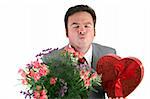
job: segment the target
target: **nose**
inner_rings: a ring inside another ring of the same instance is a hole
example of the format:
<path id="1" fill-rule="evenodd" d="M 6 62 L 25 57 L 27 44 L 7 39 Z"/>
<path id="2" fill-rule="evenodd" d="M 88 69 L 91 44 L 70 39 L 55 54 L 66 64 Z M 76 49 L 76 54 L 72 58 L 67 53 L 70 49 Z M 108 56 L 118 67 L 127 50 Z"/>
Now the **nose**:
<path id="1" fill-rule="evenodd" d="M 79 28 L 79 34 L 84 35 L 86 32 L 85 28 L 83 26 Z"/>

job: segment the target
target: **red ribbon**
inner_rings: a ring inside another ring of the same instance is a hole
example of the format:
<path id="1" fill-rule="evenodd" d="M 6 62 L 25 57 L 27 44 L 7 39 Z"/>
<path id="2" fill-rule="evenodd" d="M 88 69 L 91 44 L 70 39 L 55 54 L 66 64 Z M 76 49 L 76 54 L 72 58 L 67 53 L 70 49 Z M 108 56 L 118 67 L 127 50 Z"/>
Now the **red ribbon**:
<path id="1" fill-rule="evenodd" d="M 123 91 L 122 86 L 120 79 L 121 75 L 121 71 L 124 69 L 122 65 L 118 64 L 115 64 L 115 69 L 116 75 L 118 75 L 116 80 L 115 83 L 115 96 L 118 97 L 122 97 L 123 96 L 123 92 L 122 89 Z"/>
<path id="2" fill-rule="evenodd" d="M 120 81 L 120 79 L 119 77 L 116 81 L 115 86 L 115 96 L 120 97 L 124 96 L 123 95 L 122 89 L 122 85 Z"/>

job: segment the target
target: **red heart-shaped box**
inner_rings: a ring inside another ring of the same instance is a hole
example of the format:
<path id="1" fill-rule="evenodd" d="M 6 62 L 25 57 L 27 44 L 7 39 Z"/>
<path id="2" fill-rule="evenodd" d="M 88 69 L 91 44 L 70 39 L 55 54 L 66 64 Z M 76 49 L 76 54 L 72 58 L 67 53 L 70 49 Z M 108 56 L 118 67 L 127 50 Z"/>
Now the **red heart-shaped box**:
<path id="1" fill-rule="evenodd" d="M 98 74 L 102 74 L 102 85 L 108 96 L 109 97 L 115 98 L 116 97 L 125 97 L 129 95 L 139 84 L 141 81 L 143 77 L 144 71 L 142 64 L 138 58 L 132 57 L 122 58 L 114 54 L 109 54 L 102 57 L 98 60 L 96 70 Z"/>

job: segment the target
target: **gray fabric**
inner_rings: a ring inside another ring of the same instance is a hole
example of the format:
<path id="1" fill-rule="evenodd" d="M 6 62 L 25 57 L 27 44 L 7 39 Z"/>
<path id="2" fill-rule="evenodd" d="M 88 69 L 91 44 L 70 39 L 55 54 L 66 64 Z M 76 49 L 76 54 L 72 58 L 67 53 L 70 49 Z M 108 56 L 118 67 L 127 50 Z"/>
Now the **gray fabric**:
<path id="1" fill-rule="evenodd" d="M 96 70 L 96 65 L 98 60 L 104 55 L 112 53 L 112 54 L 116 54 L 116 50 L 112 48 L 100 45 L 96 43 L 93 43 L 92 46 L 93 47 L 92 52 L 92 62 L 91 66 Z"/>
<path id="2" fill-rule="evenodd" d="M 116 54 L 116 53 L 115 49 L 108 47 L 104 46 L 94 43 L 92 45 L 93 49 L 92 50 L 92 63 L 91 64 L 92 68 L 96 70 L 96 66 L 99 59 L 104 55 L 112 53 L 112 54 Z M 102 87 L 95 88 L 99 91 L 97 92 L 99 93 L 91 92 L 89 99 L 105 99 L 105 93 Z"/>
<path id="3" fill-rule="evenodd" d="M 50 63 L 52 59 L 53 60 L 56 59 L 57 61 L 58 62 L 63 60 L 63 59 L 60 55 L 60 53 L 62 49 L 60 50 L 55 50 L 50 53 L 45 55 L 42 57 L 42 61 L 46 64 Z"/>
<path id="4" fill-rule="evenodd" d="M 92 43 L 92 48 L 93 46 L 92 53 L 92 62 L 91 64 L 92 68 L 96 70 L 96 65 L 98 60 L 104 55 L 111 53 L 116 54 L 116 53 L 115 49 L 108 47 L 100 45 L 96 43 Z M 65 48 L 62 48 L 62 49 L 54 51 L 55 52 L 50 53 L 50 56 L 49 54 L 44 56 L 42 59 L 44 63 L 48 64 L 51 59 L 54 58 L 55 58 L 60 61 L 62 60 L 61 56 L 59 56 L 59 53 Z M 98 93 L 92 92 L 90 94 L 89 99 L 105 99 L 105 93 L 102 87 L 95 88 L 98 90 Z"/>

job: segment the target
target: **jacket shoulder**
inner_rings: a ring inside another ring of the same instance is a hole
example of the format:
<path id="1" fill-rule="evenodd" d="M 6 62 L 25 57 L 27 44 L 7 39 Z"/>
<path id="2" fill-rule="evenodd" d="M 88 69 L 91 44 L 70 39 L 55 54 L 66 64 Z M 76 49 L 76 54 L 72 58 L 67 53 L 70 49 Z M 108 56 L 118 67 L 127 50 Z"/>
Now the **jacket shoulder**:
<path id="1" fill-rule="evenodd" d="M 114 48 L 102 45 L 95 43 L 92 44 L 94 50 L 97 51 L 101 52 L 103 54 L 110 54 L 108 53 L 116 54 L 116 50 Z"/>
<path id="2" fill-rule="evenodd" d="M 61 55 L 63 50 L 61 49 L 57 50 L 54 50 L 47 54 L 43 55 L 43 57 L 41 58 L 44 63 L 47 64 L 50 62 L 52 61 L 50 60 L 55 60 L 56 58 L 57 61 L 61 61 L 62 59 Z"/>

